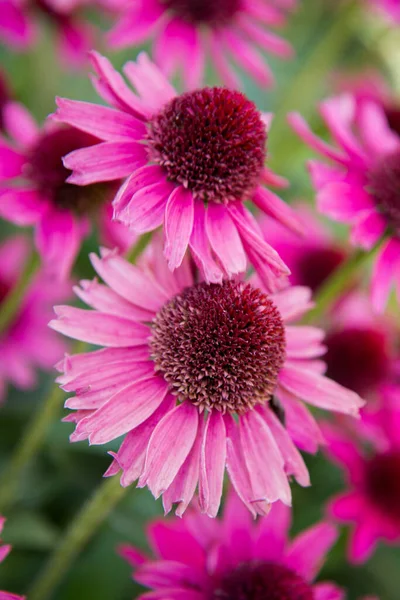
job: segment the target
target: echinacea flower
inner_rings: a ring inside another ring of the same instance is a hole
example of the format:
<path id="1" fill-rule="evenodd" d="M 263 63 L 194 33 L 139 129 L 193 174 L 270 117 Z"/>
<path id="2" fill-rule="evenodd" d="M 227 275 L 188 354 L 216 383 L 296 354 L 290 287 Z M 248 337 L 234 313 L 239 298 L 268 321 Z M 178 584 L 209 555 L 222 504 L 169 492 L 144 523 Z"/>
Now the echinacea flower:
<path id="1" fill-rule="evenodd" d="M 0 600 L 24 600 L 24 597 L 14 594 L 0 590 Z M 11 545 L 0 545 L 0 563 L 3 562 L 11 550 Z M 5 524 L 5 518 L 0 516 L 0 535 Z"/>
<path id="2" fill-rule="evenodd" d="M 56 32 L 58 51 L 61 59 L 68 65 L 78 67 L 86 58 L 87 53 L 93 45 L 93 33 L 91 27 L 80 14 L 81 9 L 91 3 L 83 0 L 0 0 L 0 41 L 18 50 L 25 50 L 35 42 L 37 35 L 38 17 L 42 17 L 49 22 Z M 91 5 L 98 5 L 95 0 Z"/>
<path id="3" fill-rule="evenodd" d="M 315 293 L 320 287 L 346 259 L 348 251 L 344 244 L 335 238 L 332 232 L 314 213 L 305 203 L 297 203 L 292 205 L 303 228 L 308 233 L 302 238 L 269 217 L 265 216 L 260 220 L 260 226 L 266 239 L 278 253 L 290 270 L 289 282 L 293 285 L 300 285 L 308 287 Z"/>
<path id="4" fill-rule="evenodd" d="M 0 401 L 4 401 L 7 383 L 11 383 L 18 388 L 26 390 L 32 388 L 36 382 L 36 375 L 35 370 L 39 368 L 48 370 L 52 368 L 57 357 L 61 357 L 65 349 L 65 345 L 59 337 L 50 332 L 47 325 L 54 303 L 68 297 L 67 286 L 56 286 L 43 275 L 39 273 L 29 286 L 22 304 L 11 321 L 0 334 Z M 5 240 L 0 246 L 0 312 L 2 303 L 17 283 L 22 273 L 30 251 L 29 242 L 24 238 L 19 236 Z"/>
<path id="5" fill-rule="evenodd" d="M 272 507 L 269 516 L 252 523 L 250 516 L 231 492 L 226 505 L 223 516 L 220 520 L 210 521 L 193 509 L 183 521 L 176 518 L 151 522 L 146 533 L 153 555 L 149 557 L 132 546 L 124 545 L 119 548 L 119 552 L 134 568 L 133 579 L 152 591 L 140 595 L 138 599 L 204 600 L 344 600 L 344 592 L 332 582 L 314 582 L 338 535 L 336 528 L 327 522 L 321 522 L 301 532 L 293 539 L 288 538 L 291 516 L 290 509 L 278 502 Z"/>
<path id="6" fill-rule="evenodd" d="M 66 357 L 57 367 L 63 374 L 57 379 L 64 390 L 76 394 L 66 401 L 66 407 L 75 410 L 66 420 L 78 423 L 70 441 L 89 439 L 90 444 L 106 444 L 124 434 L 124 440 L 109 470 L 109 475 L 122 470 L 121 483 L 126 486 L 139 479 L 139 488 L 147 485 L 156 498 L 162 495 L 166 512 L 178 503 L 177 513 L 182 514 L 192 498 L 198 483 L 201 510 L 211 516 L 216 516 L 220 502 L 225 466 L 239 495 L 253 513 L 266 513 L 269 503 L 280 499 L 289 505 L 291 497 L 287 476 L 293 475 L 301 485 L 309 485 L 308 471 L 292 440 L 314 452 L 320 439 L 318 427 L 301 400 L 328 410 L 356 415 L 362 403 L 360 397 L 321 375 L 324 366 L 319 359 L 324 352 L 322 331 L 313 327 L 289 325 L 310 307 L 310 291 L 306 288 L 293 288 L 271 295 L 243 281 L 225 280 L 219 284 L 208 284 L 193 277 L 190 263 L 186 259 L 180 268 L 171 274 L 157 247 L 153 246 L 154 257 L 148 257 L 142 268 L 135 267 L 114 252 L 103 250 L 100 257 L 91 256 L 93 266 L 106 285 L 84 280 L 75 293 L 94 310 L 90 311 L 66 306 L 55 307 L 58 318 L 49 325 L 67 336 L 105 347 L 98 351 Z"/>
<path id="7" fill-rule="evenodd" d="M 256 220 L 243 203 L 251 200 L 258 208 L 292 229 L 299 231 L 298 221 L 289 206 L 261 184 L 284 185 L 282 180 L 265 167 L 267 128 L 270 116 L 261 114 L 243 94 L 223 88 L 205 88 L 177 96 L 176 92 L 145 54 L 141 54 L 136 62 L 128 62 L 123 70 L 139 95 L 135 95 L 105 57 L 92 52 L 92 62 L 97 76 L 93 80 L 98 93 L 115 108 L 58 98 L 58 110 L 53 118 L 102 139 L 101 143 L 71 153 L 64 158 L 64 165 L 74 172 L 67 181 L 81 186 L 128 177 L 113 202 L 115 218 L 139 234 L 156 229 L 164 223 L 166 242 L 164 252 L 172 271 L 180 265 L 188 246 L 208 281 L 220 282 L 225 274 L 229 276 L 245 271 L 247 256 L 267 285 L 274 286 L 289 272 L 276 252 L 264 241 Z"/>
<path id="8" fill-rule="evenodd" d="M 391 393 L 395 401 L 390 402 L 390 398 L 385 398 L 380 409 L 374 415 L 369 413 L 367 424 L 362 423 L 357 436 L 327 423 L 323 429 L 327 444 L 326 449 L 330 457 L 344 470 L 349 489 L 332 500 L 329 506 L 329 511 L 332 516 L 341 522 L 352 524 L 348 553 L 349 558 L 352 562 L 361 563 L 369 559 L 380 540 L 390 545 L 400 545 L 400 442 L 399 437 L 400 415 L 399 397 L 400 391 L 398 387 L 392 389 Z"/>
<path id="9" fill-rule="evenodd" d="M 134 4 L 129 3 L 123 16 L 108 36 L 108 41 L 112 47 L 124 47 L 141 44 L 147 39 L 155 38 L 153 49 L 154 59 L 165 75 L 172 76 L 177 70 L 181 70 L 186 89 L 194 89 L 202 84 L 207 56 L 212 59 L 212 63 L 225 85 L 235 88 L 239 87 L 240 83 L 231 63 L 232 60 L 255 80 L 260 86 L 270 86 L 273 82 L 273 75 L 263 55 L 259 52 L 258 48 L 282 58 L 290 58 L 293 52 L 289 43 L 269 30 L 270 26 L 281 26 L 285 21 L 287 10 L 293 7 L 283 6 L 288 3 L 264 0 L 137 0 Z"/>
<path id="10" fill-rule="evenodd" d="M 89 233 L 91 216 L 98 219 L 100 223 L 111 220 L 110 202 L 116 187 L 112 185 L 93 185 L 83 188 L 67 182 L 70 171 L 63 166 L 62 157 L 72 150 L 98 143 L 98 139 L 73 128 L 48 122 L 40 129 L 25 108 L 16 103 L 9 102 L 4 109 L 6 130 L 13 139 L 13 143 L 0 138 L 0 182 L 0 216 L 20 226 L 35 226 L 35 241 L 48 273 L 61 279 L 68 276 L 83 239 Z M 120 226 L 115 229 L 114 242 L 120 240 L 118 246 L 122 249 L 126 249 L 126 234 L 120 235 Z M 113 226 L 110 224 L 106 226 L 107 231 Z"/>
<path id="11" fill-rule="evenodd" d="M 309 166 L 313 183 L 317 191 L 318 208 L 323 214 L 351 226 L 351 242 L 365 250 L 370 250 L 387 232 L 387 238 L 383 243 L 376 257 L 372 279 L 372 302 L 375 310 L 382 312 L 385 307 L 392 286 L 395 282 L 400 298 L 400 215 L 399 211 L 400 195 L 400 136 L 389 127 L 382 106 L 373 102 L 365 102 L 358 109 L 353 96 L 344 94 L 324 101 L 321 105 L 320 112 L 338 147 L 331 146 L 314 135 L 300 115 L 292 114 L 289 118 L 291 125 L 304 141 L 331 161 L 331 165 L 311 160 Z"/>

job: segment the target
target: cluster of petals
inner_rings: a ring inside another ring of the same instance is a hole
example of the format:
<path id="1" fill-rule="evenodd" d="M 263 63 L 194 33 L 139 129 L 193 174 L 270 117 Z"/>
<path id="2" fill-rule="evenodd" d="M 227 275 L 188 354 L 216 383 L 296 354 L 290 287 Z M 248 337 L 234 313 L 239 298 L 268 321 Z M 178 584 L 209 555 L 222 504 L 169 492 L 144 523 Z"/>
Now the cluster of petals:
<path id="1" fill-rule="evenodd" d="M 41 130 L 28 111 L 17 102 L 8 102 L 3 108 L 4 126 L 9 138 L 0 136 L 0 216 L 19 226 L 35 226 L 35 243 L 49 275 L 62 279 L 68 276 L 83 240 L 90 233 L 90 221 L 87 214 L 75 211 L 72 200 L 70 209 L 68 202 L 68 194 L 74 194 L 73 186 L 64 182 L 70 173 L 62 166 L 62 145 L 58 148 L 61 131 L 61 143 L 66 144 L 62 139 L 67 128 L 47 121 Z M 104 197 L 104 202 L 98 203 L 96 218 L 104 244 L 125 249 L 131 245 L 134 236 L 124 227 L 111 221 L 112 215 L 111 200 L 114 190 L 109 186 L 100 190 L 100 194 Z M 64 204 L 57 197 L 59 191 L 63 194 Z M 77 138 L 82 138 L 82 133 L 76 129 Z M 74 137 L 74 132 L 70 131 L 70 137 Z M 82 196 L 81 187 L 77 192 Z M 89 135 L 84 142 L 88 143 Z"/>
<path id="2" fill-rule="evenodd" d="M 0 401 L 5 399 L 7 383 L 11 383 L 19 389 L 29 389 L 36 384 L 36 368 L 49 370 L 53 367 L 55 358 L 62 356 L 66 345 L 47 326 L 48 320 L 52 313 L 52 307 L 54 303 L 65 299 L 69 295 L 67 286 L 56 287 L 40 272 L 29 286 L 22 304 L 9 324 L 0 334 Z M 22 273 L 29 254 L 31 250 L 29 243 L 25 238 L 19 236 L 5 240 L 0 246 L 0 304 L 13 289 Z"/>
<path id="3" fill-rule="evenodd" d="M 348 548 L 348 557 L 351 562 L 360 563 L 367 561 L 372 555 L 381 540 L 390 545 L 400 545 L 400 494 L 399 481 L 400 459 L 399 426 L 400 422 L 399 385 L 389 385 L 382 393 L 382 404 L 377 410 L 366 413 L 357 427 L 341 427 L 331 424 L 324 424 L 323 431 L 327 444 L 327 451 L 330 458 L 339 465 L 344 472 L 348 487 L 346 491 L 333 498 L 328 507 L 330 515 L 337 520 L 352 525 Z"/>
<path id="4" fill-rule="evenodd" d="M 231 492 L 225 505 L 223 517 L 219 520 L 209 521 L 197 511 L 191 511 L 184 520 L 174 519 L 152 522 L 148 527 L 147 536 L 153 555 L 149 557 L 136 548 L 126 545 L 120 547 L 119 552 L 134 568 L 133 579 L 152 591 L 139 596 L 140 599 L 203 600 L 222 598 L 284 598 L 288 600 L 308 599 L 319 600 L 344 600 L 344 591 L 331 582 L 314 582 L 327 556 L 337 538 L 337 532 L 334 526 L 326 522 L 316 524 L 298 534 L 293 540 L 289 538 L 291 511 L 280 502 L 274 504 L 268 517 L 252 523 L 250 515 Z"/>
<path id="5" fill-rule="evenodd" d="M 0 591 L 0 600 L 24 600 L 24 597 L 4 591 Z M 0 563 L 3 562 L 11 550 L 11 546 L 3 544 L 0 547 Z M 4 525 L 5 521 L 4 517 L 0 516 L 0 533 L 2 532 Z"/>
<path id="6" fill-rule="evenodd" d="M 96 182 L 127 178 L 114 199 L 114 217 L 138 234 L 153 230 L 164 224 L 166 241 L 164 251 L 171 271 L 180 265 L 188 247 L 207 280 L 213 282 L 220 282 L 224 276 L 232 276 L 245 270 L 247 259 L 253 264 L 263 281 L 271 290 L 286 278 L 288 270 L 274 249 L 264 240 L 257 221 L 241 200 L 250 200 L 262 211 L 299 233 L 300 226 L 294 212 L 275 194 L 261 184 L 265 183 L 277 186 L 285 185 L 284 181 L 264 166 L 261 170 L 259 179 L 249 198 L 205 202 L 194 194 L 184 183 L 169 181 L 165 167 L 152 163 L 146 143 L 149 123 L 176 99 L 176 92 L 154 64 L 142 53 L 135 62 L 128 62 L 124 68 L 125 75 L 137 91 L 136 95 L 105 57 L 92 52 L 92 63 L 96 74 L 92 81 L 99 94 L 112 108 L 58 98 L 58 109 L 54 116 L 57 121 L 69 124 L 99 138 L 101 143 L 68 154 L 64 160 L 65 166 L 74 172 L 67 181 L 83 186 Z M 268 126 L 270 114 L 258 117 Z M 197 169 L 192 158 L 191 169 Z M 190 161 L 190 157 L 182 156 L 182 160 Z M 199 130 L 198 137 L 205 133 Z"/>
<path id="7" fill-rule="evenodd" d="M 162 496 L 166 513 L 177 503 L 177 514 L 182 514 L 192 498 L 198 483 L 201 510 L 211 516 L 216 516 L 220 504 L 225 466 L 239 496 L 253 513 L 266 514 L 269 503 L 280 499 L 290 505 L 291 495 L 287 477 L 293 475 L 301 485 L 309 485 L 308 472 L 295 444 L 306 451 L 315 452 L 321 439 L 319 428 L 303 401 L 323 409 L 356 415 L 362 402 L 359 396 L 323 376 L 324 364 L 320 359 L 325 351 L 322 331 L 316 328 L 291 324 L 312 306 L 310 289 L 295 286 L 270 296 L 284 326 L 285 344 L 284 362 L 278 373 L 273 393 L 280 410 L 267 398 L 238 414 L 218 409 L 200 410 L 193 400 L 179 398 L 171 393 L 171 387 L 152 359 L 150 345 L 154 320 L 164 305 L 195 284 L 188 259 L 172 274 L 156 250 L 153 257 L 148 256 L 142 268 L 133 266 L 115 252 L 103 250 L 100 257 L 91 255 L 93 266 L 106 285 L 85 280 L 75 291 L 82 300 L 91 307 L 91 311 L 65 306 L 55 307 L 58 318 L 49 325 L 67 336 L 104 347 L 97 351 L 65 357 L 56 367 L 63 373 L 58 380 L 64 390 L 76 394 L 66 401 L 66 407 L 75 411 L 66 418 L 77 424 L 70 441 L 89 439 L 90 444 L 106 444 L 124 434 L 124 440 L 107 474 L 112 475 L 122 470 L 121 483 L 125 486 L 138 479 L 141 487 L 147 485 L 155 497 Z M 217 323 L 214 336 L 220 334 Z M 281 409 L 284 419 L 278 417 Z"/>
<path id="8" fill-rule="evenodd" d="M 380 312 L 385 308 L 392 285 L 396 284 L 398 291 L 400 279 L 400 240 L 396 213 L 398 202 L 397 180 L 399 176 L 397 162 L 400 155 L 400 135 L 390 127 L 384 108 L 380 103 L 366 100 L 360 103 L 349 93 L 325 100 L 320 107 L 321 114 L 337 145 L 333 146 L 315 136 L 301 116 L 295 113 L 289 116 L 290 123 L 301 138 L 315 150 L 329 159 L 330 163 L 310 161 L 309 168 L 312 180 L 317 192 L 317 204 L 320 211 L 331 218 L 351 226 L 351 243 L 365 250 L 370 250 L 388 233 L 376 256 L 372 278 L 372 302 L 375 309 Z"/>
<path id="9" fill-rule="evenodd" d="M 125 12 L 118 23 L 108 35 L 108 42 L 113 47 L 123 47 L 142 44 L 143 42 L 153 38 L 153 54 L 155 62 L 167 76 L 172 76 L 177 70 L 181 70 L 186 89 L 192 89 L 202 85 L 207 57 L 212 59 L 213 65 L 224 84 L 237 89 L 241 85 L 232 63 L 233 61 L 261 86 L 270 86 L 274 81 L 273 75 L 260 49 L 285 59 L 291 57 L 293 52 L 289 43 L 274 33 L 269 28 L 284 25 L 288 10 L 293 8 L 294 2 L 279 2 L 268 0 L 205 0 L 201 3 L 190 0 L 170 0 L 166 2 L 159 0 L 138 0 L 132 4 L 127 4 Z"/>

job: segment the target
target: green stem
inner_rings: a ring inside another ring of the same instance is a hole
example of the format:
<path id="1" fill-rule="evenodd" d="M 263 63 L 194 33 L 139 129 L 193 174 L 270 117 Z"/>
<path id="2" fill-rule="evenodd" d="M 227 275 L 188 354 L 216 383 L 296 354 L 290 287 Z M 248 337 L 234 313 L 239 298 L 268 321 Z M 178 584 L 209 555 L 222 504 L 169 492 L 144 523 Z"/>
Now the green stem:
<path id="1" fill-rule="evenodd" d="M 1 475 L 0 480 L 0 514 L 4 513 L 13 502 L 18 491 L 19 483 L 22 479 L 23 474 L 29 464 L 34 458 L 41 447 L 46 436 L 48 429 L 51 424 L 61 412 L 64 395 L 64 391 L 56 384 L 54 384 L 44 402 L 40 404 L 34 417 L 28 424 L 26 430 L 21 439 L 17 444 L 14 453 L 9 461 L 5 470 Z M 80 352 L 86 346 L 79 342 L 74 345 L 73 352 Z"/>
<path id="2" fill-rule="evenodd" d="M 122 487 L 117 476 L 102 481 L 92 497 L 84 506 L 70 525 L 67 531 L 62 537 L 61 543 L 49 560 L 35 582 L 28 596 L 30 600 L 47 600 L 53 593 L 80 552 L 114 508 L 126 493 L 128 489 Z"/>
<path id="3" fill-rule="evenodd" d="M 308 313 L 303 321 L 305 323 L 311 323 L 318 322 L 341 296 L 345 292 L 354 285 L 354 279 L 365 265 L 376 253 L 386 239 L 384 236 L 370 251 L 366 252 L 358 250 L 345 262 L 339 267 L 335 271 L 321 287 L 315 297 L 315 307 Z"/>
<path id="4" fill-rule="evenodd" d="M 148 245 L 153 237 L 154 231 L 153 231 L 142 234 L 132 248 L 126 253 L 126 258 L 130 263 L 135 264 L 140 255 L 141 255 Z"/>
<path id="5" fill-rule="evenodd" d="M 34 275 L 37 271 L 40 265 L 40 260 L 36 252 L 31 251 L 29 258 L 24 270 L 16 284 L 7 295 L 1 304 L 0 309 L 0 336 L 9 327 L 21 306 L 25 296 L 28 287 L 32 281 Z"/>

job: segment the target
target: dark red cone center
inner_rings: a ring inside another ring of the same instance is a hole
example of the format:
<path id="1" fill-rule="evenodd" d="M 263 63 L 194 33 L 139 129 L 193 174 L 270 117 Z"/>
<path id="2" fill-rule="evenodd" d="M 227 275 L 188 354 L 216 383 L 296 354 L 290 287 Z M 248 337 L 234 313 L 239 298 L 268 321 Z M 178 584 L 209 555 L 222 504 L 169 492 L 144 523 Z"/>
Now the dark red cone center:
<path id="1" fill-rule="evenodd" d="M 400 452 L 392 452 L 384 454 L 377 455 L 370 460 L 367 466 L 366 481 L 367 492 L 373 502 L 386 514 L 400 523 Z"/>
<path id="2" fill-rule="evenodd" d="M 210 600 L 315 600 L 312 586 L 296 573 L 283 565 L 266 562 L 243 563 L 234 571 L 227 574 L 211 593 Z"/>
<path id="3" fill-rule="evenodd" d="M 400 147 L 399 149 L 382 157 L 371 170 L 369 174 L 369 189 L 375 199 L 379 211 L 387 217 L 389 226 L 398 234 L 400 234 Z"/>
<path id="4" fill-rule="evenodd" d="M 266 159 L 266 131 L 259 112 L 255 105 L 241 93 L 223 88 L 205 88 L 176 97 L 158 114 L 148 124 L 148 143 L 150 159 L 163 167 L 169 180 L 182 185 L 192 191 L 194 196 L 206 202 L 226 203 L 230 201 L 247 199 L 256 188 Z"/>
<path id="5" fill-rule="evenodd" d="M 171 386 L 171 390 L 182 400 L 188 399 L 200 409 L 242 413 L 269 400 L 276 386 L 278 375 L 285 359 L 285 336 L 283 323 L 279 311 L 268 296 L 247 284 L 240 282 L 226 281 L 222 284 L 211 284 L 201 283 L 185 289 L 182 293 L 172 298 L 158 313 L 153 322 L 150 347 L 156 370 L 160 371 Z"/>
<path id="6" fill-rule="evenodd" d="M 315 248 L 302 253 L 298 264 L 299 276 L 299 283 L 311 288 L 314 293 L 329 277 L 343 261 L 345 257 L 344 252 L 334 248 Z"/>
<path id="7" fill-rule="evenodd" d="M 229 22 L 232 18 L 241 8 L 242 0 L 164 0 L 164 4 L 179 17 L 194 24 L 199 24 L 203 23 L 213 26 L 220 26 Z"/>
<path id="8" fill-rule="evenodd" d="M 387 374 L 389 367 L 389 360 L 386 335 L 377 329 L 370 328 L 351 327 L 329 334 L 325 340 L 327 352 L 324 358 L 327 365 L 327 376 L 333 379 L 342 385 L 356 392 L 362 396 L 367 395 L 374 391 Z"/>

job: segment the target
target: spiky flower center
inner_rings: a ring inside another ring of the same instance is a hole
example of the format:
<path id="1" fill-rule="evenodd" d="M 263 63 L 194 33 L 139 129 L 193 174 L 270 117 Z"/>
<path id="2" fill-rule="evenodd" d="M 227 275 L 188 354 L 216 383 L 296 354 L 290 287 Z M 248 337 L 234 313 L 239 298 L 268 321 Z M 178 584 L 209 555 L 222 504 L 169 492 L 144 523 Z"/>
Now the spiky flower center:
<path id="1" fill-rule="evenodd" d="M 366 484 L 367 492 L 372 501 L 386 514 L 400 523 L 400 480 L 399 476 L 400 470 L 400 451 L 383 454 L 377 455 L 370 460 L 367 465 L 366 478 Z"/>
<path id="2" fill-rule="evenodd" d="M 195 24 L 205 24 L 213 26 L 221 26 L 231 21 L 234 16 L 241 8 L 242 0 L 163 0 L 164 5 L 178 16 L 186 21 Z"/>
<path id="3" fill-rule="evenodd" d="M 378 208 L 387 218 L 389 226 L 393 228 L 397 234 L 400 234 L 400 147 L 399 149 L 380 158 L 371 170 L 369 174 L 369 188 L 375 199 Z"/>
<path id="4" fill-rule="evenodd" d="M 95 211 L 104 199 L 104 184 L 95 184 L 87 186 L 79 186 L 65 182 L 72 172 L 65 168 L 62 161 L 63 157 L 72 151 L 99 143 L 96 138 L 73 128 L 66 127 L 53 130 L 42 135 L 31 150 L 28 164 L 26 165 L 25 174 L 33 183 L 42 195 L 50 199 L 58 209 L 71 210 L 79 215 Z"/>
<path id="5" fill-rule="evenodd" d="M 148 143 L 150 159 L 164 168 L 168 179 L 191 190 L 195 196 L 206 202 L 226 203 L 230 201 L 247 199 L 258 184 L 266 156 L 266 131 L 257 107 L 241 93 L 223 88 L 216 87 L 203 89 L 184 94 L 173 99 L 148 124 Z"/>
<path id="6" fill-rule="evenodd" d="M 400 137 L 400 106 L 397 104 L 392 104 L 385 107 L 385 113 L 389 127 L 393 131 Z"/>
<path id="7" fill-rule="evenodd" d="M 285 566 L 269 562 L 255 562 L 243 563 L 235 570 L 227 574 L 211 593 L 210 600 L 314 600 L 313 588 L 299 575 Z"/>
<path id="8" fill-rule="evenodd" d="M 298 264 L 299 278 L 299 283 L 311 288 L 314 293 L 343 261 L 346 255 L 343 252 L 334 248 L 314 248 L 306 251 L 300 255 Z"/>
<path id="9" fill-rule="evenodd" d="M 342 330 L 334 332 L 327 336 L 325 342 L 328 351 L 324 357 L 327 367 L 327 375 L 342 385 L 362 395 L 369 393 L 375 389 L 388 373 L 389 365 L 389 360 L 386 336 L 383 332 L 376 329 L 363 327 L 349 327 Z"/>
<path id="10" fill-rule="evenodd" d="M 285 354 L 285 333 L 281 316 L 271 299 L 261 291 L 241 282 L 226 281 L 221 284 L 200 283 L 186 289 L 163 306 L 153 321 L 150 345 L 155 368 L 160 371 L 180 400 L 189 400 L 201 410 L 217 410 L 223 412 L 242 413 L 269 400 L 275 389 L 279 372 L 284 362 Z"/>

